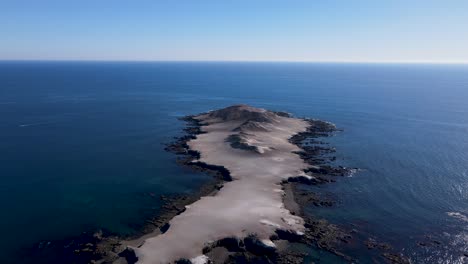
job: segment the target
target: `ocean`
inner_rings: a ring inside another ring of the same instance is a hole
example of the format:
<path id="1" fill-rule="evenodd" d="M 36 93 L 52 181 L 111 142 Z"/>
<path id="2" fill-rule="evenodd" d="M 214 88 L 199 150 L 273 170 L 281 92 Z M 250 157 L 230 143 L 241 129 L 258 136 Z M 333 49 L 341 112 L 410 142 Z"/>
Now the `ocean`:
<path id="1" fill-rule="evenodd" d="M 351 176 L 337 179 L 336 183 L 310 187 L 314 191 L 335 197 L 337 204 L 332 207 L 309 207 L 307 211 L 340 226 L 362 230 L 368 235 L 390 243 L 417 263 L 463 263 L 463 254 L 468 252 L 468 65 L 384 64 L 282 63 L 194 62 L 11 62 L 0 62 L 0 209 L 3 215 L 0 219 L 0 257 L 2 263 L 17 263 L 18 254 L 38 242 L 62 239 L 100 228 L 119 235 L 133 235 L 148 217 L 158 212 L 161 205 L 159 195 L 191 194 L 212 177 L 177 165 L 174 155 L 164 151 L 164 145 L 182 133 L 183 123 L 178 117 L 241 103 L 292 113 L 296 116 L 318 118 L 335 123 L 342 131 L 324 140 L 336 148 L 337 164 L 360 168 Z M 434 247 L 417 245 L 428 240 L 440 242 Z"/>

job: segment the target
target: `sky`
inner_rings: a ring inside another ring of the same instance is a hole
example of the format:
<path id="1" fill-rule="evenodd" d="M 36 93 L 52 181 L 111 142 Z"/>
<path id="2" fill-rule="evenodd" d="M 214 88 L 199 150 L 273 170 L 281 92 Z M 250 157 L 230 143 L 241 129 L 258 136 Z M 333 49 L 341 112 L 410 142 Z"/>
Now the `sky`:
<path id="1" fill-rule="evenodd" d="M 440 63 L 468 63 L 468 0 L 462 0 L 352 0 L 167 0 L 55 0 L 0 0 L 0 60 L 96 60 L 151 61 L 301 61 L 324 62 L 417 62 Z"/>

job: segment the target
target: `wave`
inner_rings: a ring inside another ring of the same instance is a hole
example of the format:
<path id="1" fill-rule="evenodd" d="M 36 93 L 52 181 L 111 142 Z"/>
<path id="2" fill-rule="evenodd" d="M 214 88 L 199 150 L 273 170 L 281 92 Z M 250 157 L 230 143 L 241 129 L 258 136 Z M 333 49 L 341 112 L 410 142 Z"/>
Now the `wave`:
<path id="1" fill-rule="evenodd" d="M 30 123 L 27 123 L 18 125 L 18 127 L 28 127 L 35 126 L 46 125 L 50 124 L 59 123 L 59 121 L 51 121 L 49 122 Z"/>
<path id="2" fill-rule="evenodd" d="M 459 220 L 463 221 L 468 223 L 468 216 L 465 215 L 459 212 L 447 212 L 447 216 L 448 215 Z"/>

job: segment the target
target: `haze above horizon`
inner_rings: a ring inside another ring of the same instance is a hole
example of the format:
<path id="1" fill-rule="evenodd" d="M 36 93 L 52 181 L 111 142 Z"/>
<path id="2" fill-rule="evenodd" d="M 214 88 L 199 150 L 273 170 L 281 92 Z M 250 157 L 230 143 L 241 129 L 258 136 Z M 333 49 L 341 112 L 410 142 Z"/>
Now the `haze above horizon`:
<path id="1" fill-rule="evenodd" d="M 10 0 L 0 2 L 0 60 L 86 60 L 131 61 L 257 61 L 320 62 L 373 62 L 468 63 L 468 35 L 466 31 L 468 24 L 468 2 L 459 0 L 445 1 L 373 1 L 369 0 L 347 1 L 289 1 L 263 0 L 253 1 L 241 0 L 232 2 L 207 0 L 185 2 L 144 0 L 136 2 L 118 0 L 112 1 L 107 0 L 99 1 L 84 0 L 79 2 L 46 0 L 40 1 Z"/>

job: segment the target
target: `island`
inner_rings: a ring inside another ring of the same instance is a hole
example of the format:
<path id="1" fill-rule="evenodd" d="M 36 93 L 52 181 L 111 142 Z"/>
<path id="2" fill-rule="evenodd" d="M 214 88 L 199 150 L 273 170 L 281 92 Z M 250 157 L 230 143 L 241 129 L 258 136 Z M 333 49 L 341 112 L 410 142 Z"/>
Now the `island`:
<path id="1" fill-rule="evenodd" d="M 355 169 L 334 165 L 334 148 L 319 140 L 338 131 L 334 124 L 316 119 L 294 117 L 290 113 L 267 110 L 242 104 L 180 118 L 186 122 L 185 133 L 164 149 L 178 155 L 177 163 L 195 170 L 213 174 L 213 181 L 203 186 L 199 192 L 187 197 L 173 198 L 161 197 L 165 204 L 159 213 L 145 225 L 141 235 L 129 238 L 103 234 L 102 231 L 65 241 L 53 247 L 59 249 L 62 244 L 66 250 L 57 251 L 61 259 L 75 263 L 151 264 L 170 263 L 184 264 L 221 263 L 302 263 L 311 251 L 328 252 L 323 258 L 324 263 L 355 262 L 364 255 L 380 263 L 410 263 L 401 253 L 395 253 L 391 246 L 365 234 L 355 229 L 348 230 L 306 213 L 304 209 L 311 206 L 332 206 L 334 201 L 305 189 L 300 186 L 318 185 L 336 181 L 334 177 L 350 175 Z"/>
<path id="2" fill-rule="evenodd" d="M 230 178 L 214 195 L 206 196 L 187 206 L 184 211 L 170 220 L 164 233 L 145 239 L 141 246 L 133 248 L 139 263 L 145 264 L 162 263 L 171 263 L 176 261 L 185 260 L 195 263 L 208 263 L 210 256 L 217 258 L 221 255 L 228 256 L 219 252 L 212 254 L 211 250 L 222 244 L 236 244 L 230 247 L 243 247 L 248 251 L 262 251 L 266 254 L 277 251 L 281 244 L 273 240 L 280 240 L 278 234 L 287 237 L 303 236 L 305 232 L 304 219 L 292 212 L 285 206 L 283 182 L 296 178 L 309 181 L 315 177 L 305 172 L 312 167 L 297 154 L 303 151 L 297 144 L 294 136 L 301 136 L 312 131 L 329 132 L 336 128 L 333 124 L 317 120 L 295 118 L 286 113 L 270 111 L 245 105 L 236 105 L 190 117 L 201 129 L 196 136 L 186 142 L 189 150 L 197 153 L 196 158 L 189 162 L 208 164 L 221 167 L 228 171 Z"/>

